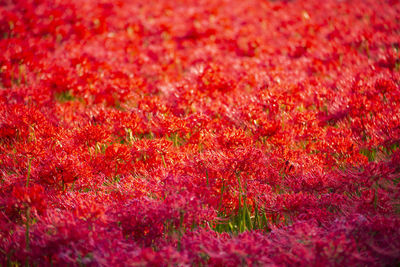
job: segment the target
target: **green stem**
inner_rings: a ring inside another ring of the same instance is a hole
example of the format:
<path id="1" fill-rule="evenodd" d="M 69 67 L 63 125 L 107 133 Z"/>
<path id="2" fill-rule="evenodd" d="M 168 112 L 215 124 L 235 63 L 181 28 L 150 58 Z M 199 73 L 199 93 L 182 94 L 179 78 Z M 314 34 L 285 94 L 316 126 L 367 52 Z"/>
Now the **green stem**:
<path id="1" fill-rule="evenodd" d="M 26 211 L 26 230 L 25 234 L 26 244 L 26 248 L 28 251 L 30 246 L 29 241 L 30 243 L 29 236 L 30 220 L 30 208 L 28 207 Z"/>
<path id="2" fill-rule="evenodd" d="M 29 185 L 29 180 L 31 172 L 31 160 L 32 159 L 28 158 L 28 167 L 27 176 L 26 187 L 30 186 Z"/>
<path id="3" fill-rule="evenodd" d="M 223 195 L 225 187 L 225 180 L 224 180 L 222 185 L 220 197 L 220 201 L 218 210 L 221 211 L 223 198 Z"/>
<path id="4" fill-rule="evenodd" d="M 167 167 L 164 156 L 165 155 L 161 154 L 163 164 L 166 169 Z"/>
<path id="5" fill-rule="evenodd" d="M 30 238 L 29 234 L 30 228 L 30 207 L 28 207 L 26 211 L 26 224 L 25 222 L 26 228 L 25 235 L 26 247 L 26 251 L 29 251 L 30 249 Z M 25 266 L 29 266 L 29 256 L 28 256 L 25 262 Z"/>

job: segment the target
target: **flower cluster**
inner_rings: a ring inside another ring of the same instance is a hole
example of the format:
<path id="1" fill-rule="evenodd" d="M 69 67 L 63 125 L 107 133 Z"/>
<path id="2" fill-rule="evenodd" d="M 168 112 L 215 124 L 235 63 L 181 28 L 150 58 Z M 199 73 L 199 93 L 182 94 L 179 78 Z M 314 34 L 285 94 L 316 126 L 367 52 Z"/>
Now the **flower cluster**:
<path id="1" fill-rule="evenodd" d="M 0 0 L 0 172 L 0 265 L 9 266 L 209 266 L 397 266 L 400 262 L 400 2 L 391 0 L 315 1 L 249 1 L 89 0 Z"/>

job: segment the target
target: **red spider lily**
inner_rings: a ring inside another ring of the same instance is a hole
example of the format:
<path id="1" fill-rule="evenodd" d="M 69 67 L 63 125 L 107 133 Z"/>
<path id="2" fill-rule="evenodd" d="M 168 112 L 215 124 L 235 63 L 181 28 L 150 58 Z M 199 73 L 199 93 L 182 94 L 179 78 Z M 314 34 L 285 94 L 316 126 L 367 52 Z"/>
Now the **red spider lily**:
<path id="1" fill-rule="evenodd" d="M 399 183 L 400 101 L 399 20 L 400 6 L 398 1 L 335 1 L 209 1 L 112 1 L 76 0 L 65 3 L 55 0 L 17 0 L 0 2 L 0 186 L 0 265 L 81 266 L 163 266 L 172 265 L 251 266 L 255 265 L 288 266 L 394 266 L 399 264 Z"/>

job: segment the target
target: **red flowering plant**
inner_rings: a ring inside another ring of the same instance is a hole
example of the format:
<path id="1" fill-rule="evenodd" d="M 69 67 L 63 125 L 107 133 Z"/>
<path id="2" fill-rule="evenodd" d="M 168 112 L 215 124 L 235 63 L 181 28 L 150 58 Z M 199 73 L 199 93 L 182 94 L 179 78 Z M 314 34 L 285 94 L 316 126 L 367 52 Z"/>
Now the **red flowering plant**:
<path id="1" fill-rule="evenodd" d="M 400 166 L 400 25 L 400 5 L 398 1 L 381 0 L 327 1 L 218 1 L 205 0 L 199 1 L 141 0 L 117 1 L 74 0 L 63 3 L 58 0 L 0 1 L 0 185 L 0 266 L 123 266 L 127 265 L 150 266 L 188 265 L 233 266 L 271 265 L 276 266 L 397 266 L 400 262 Z"/>

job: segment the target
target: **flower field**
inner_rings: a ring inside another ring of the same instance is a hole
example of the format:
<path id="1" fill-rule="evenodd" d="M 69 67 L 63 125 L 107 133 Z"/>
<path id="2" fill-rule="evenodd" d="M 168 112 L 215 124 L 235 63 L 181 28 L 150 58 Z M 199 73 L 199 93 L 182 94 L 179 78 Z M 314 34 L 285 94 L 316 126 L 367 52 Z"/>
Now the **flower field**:
<path id="1" fill-rule="evenodd" d="M 0 266 L 399 266 L 400 259 L 400 1 L 390 0 L 296 0 L 290 1 L 244 0 L 100 0 L 0 0 Z"/>

